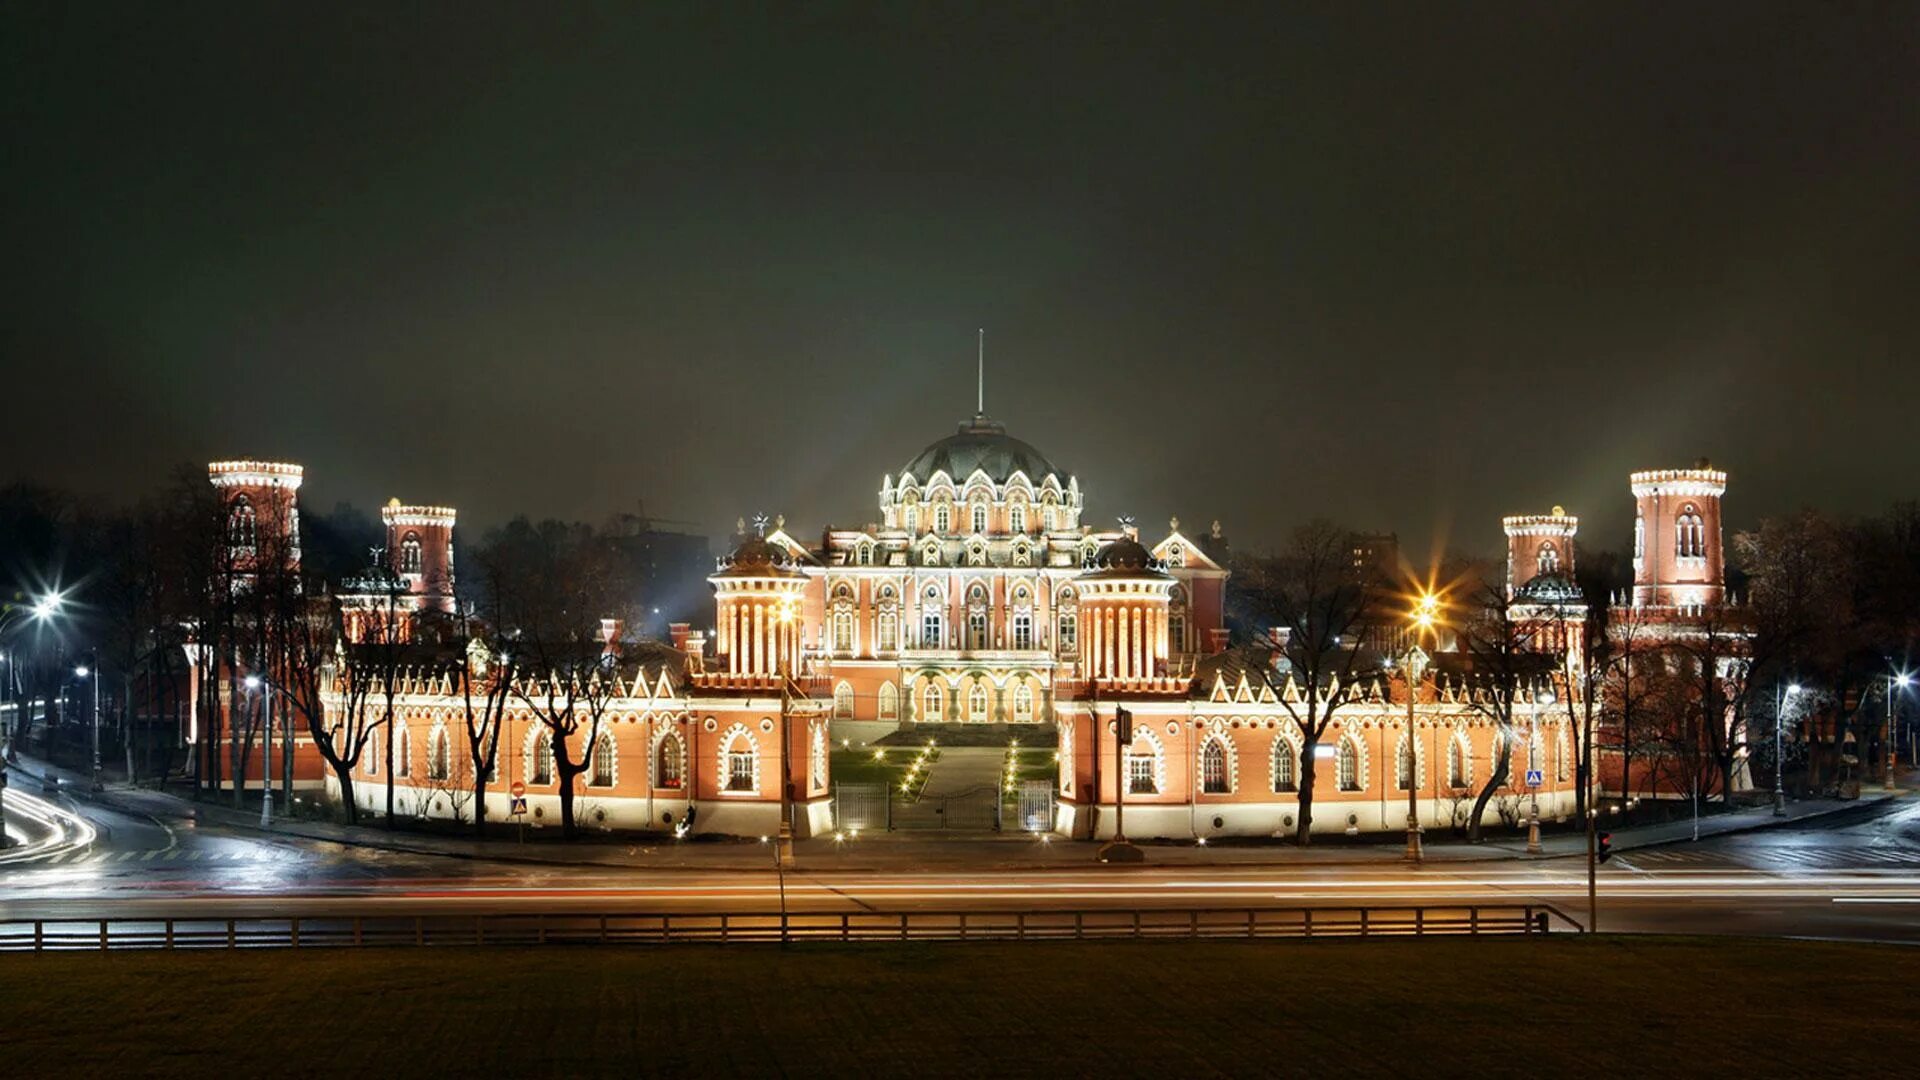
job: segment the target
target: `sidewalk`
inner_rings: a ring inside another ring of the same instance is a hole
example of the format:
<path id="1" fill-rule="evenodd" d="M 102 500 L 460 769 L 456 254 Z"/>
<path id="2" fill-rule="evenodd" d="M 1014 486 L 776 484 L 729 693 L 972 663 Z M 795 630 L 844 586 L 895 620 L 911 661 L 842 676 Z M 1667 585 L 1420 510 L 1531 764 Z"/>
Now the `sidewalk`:
<path id="1" fill-rule="evenodd" d="M 570 844 L 544 838 L 525 843 L 309 821 L 275 820 L 270 828 L 260 829 L 257 811 L 193 801 L 171 793 L 114 785 L 99 793 L 87 792 L 87 776 L 24 757 L 15 772 L 60 777 L 64 795 L 120 812 L 157 818 L 183 819 L 236 832 L 322 842 L 395 853 L 521 864 L 680 871 L 738 871 L 771 869 L 772 847 L 755 839 L 613 840 L 590 837 Z M 823 871 L 928 872 L 1080 869 L 1096 865 L 1094 843 L 1023 834 L 897 832 L 798 841 L 795 846 L 802 873 Z M 1286 844 L 1144 842 L 1149 865 L 1258 867 L 1363 865 L 1397 866 L 1404 850 L 1396 838 L 1359 844 L 1330 836 L 1305 849 Z M 1527 856 L 1524 832 L 1500 828 L 1478 846 L 1443 839 L 1426 845 L 1426 863 L 1446 865 L 1579 857 L 1585 854 L 1584 833 L 1544 835 L 1541 856 Z M 1874 790 L 1853 801 L 1818 799 L 1789 802 L 1786 817 L 1774 817 L 1770 806 L 1700 819 L 1701 839 L 1802 821 L 1899 797 Z M 1688 841 L 1693 836 L 1691 819 L 1658 825 L 1610 829 L 1615 852 Z"/>

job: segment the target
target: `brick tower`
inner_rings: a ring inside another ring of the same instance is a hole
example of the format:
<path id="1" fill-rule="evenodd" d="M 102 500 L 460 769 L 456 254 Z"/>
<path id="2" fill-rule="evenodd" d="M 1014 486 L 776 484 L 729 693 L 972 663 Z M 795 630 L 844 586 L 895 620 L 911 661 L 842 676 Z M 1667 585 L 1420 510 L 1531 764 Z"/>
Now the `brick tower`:
<path id="1" fill-rule="evenodd" d="M 1724 594 L 1724 568 L 1721 525 L 1721 500 L 1728 476 L 1702 459 L 1694 468 L 1642 471 L 1631 474 L 1631 487 L 1637 503 L 1633 553 L 1634 579 L 1633 605 L 1690 609 L 1719 604 Z"/>
<path id="2" fill-rule="evenodd" d="M 386 546 L 390 569 L 406 583 L 408 591 L 415 597 L 415 610 L 430 610 L 451 614 L 454 610 L 454 576 L 452 534 L 457 512 L 451 507 L 402 505 L 397 498 L 389 501 L 381 513 L 386 529 Z"/>
<path id="3" fill-rule="evenodd" d="M 249 579 L 264 567 L 276 563 L 291 571 L 300 568 L 299 518 L 296 495 L 303 479 L 303 466 L 296 464 L 264 461 L 238 460 L 209 463 L 209 480 L 221 496 L 226 522 L 230 572 L 240 579 Z"/>
<path id="4" fill-rule="evenodd" d="M 1509 600 L 1535 577 L 1544 574 L 1557 574 L 1572 581 L 1575 567 L 1575 540 L 1579 519 L 1556 505 L 1550 514 L 1509 516 L 1502 520 L 1508 544 L 1506 592 Z"/>

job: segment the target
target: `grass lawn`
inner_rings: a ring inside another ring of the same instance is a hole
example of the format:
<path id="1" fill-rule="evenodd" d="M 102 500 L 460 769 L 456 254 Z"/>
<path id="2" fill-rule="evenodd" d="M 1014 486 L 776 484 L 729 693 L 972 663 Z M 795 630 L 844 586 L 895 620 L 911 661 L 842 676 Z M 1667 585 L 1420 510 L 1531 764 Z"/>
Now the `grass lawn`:
<path id="1" fill-rule="evenodd" d="M 939 749 L 926 750 L 922 747 L 875 748 L 865 750 L 844 749 L 831 751 L 831 775 L 834 783 L 885 783 L 895 792 L 900 792 L 902 783 L 910 783 L 911 788 L 904 796 L 914 799 L 925 785 L 939 759 Z M 909 776 L 908 767 L 924 753 L 927 767 Z M 875 758 L 876 751 L 882 752 L 884 757 Z"/>
<path id="2" fill-rule="evenodd" d="M 440 1075 L 477 1068 L 487 1075 L 1107 1075 L 1399 1074 L 1424 1076 L 1889 1075 L 1920 1052 L 1920 998 L 1909 993 L 1912 949 L 1805 942 L 1604 937 L 1592 940 L 1059 943 L 1021 945 L 777 946 L 136 953 L 0 956 L 6 1011 L 3 1058 L 12 1076 Z"/>

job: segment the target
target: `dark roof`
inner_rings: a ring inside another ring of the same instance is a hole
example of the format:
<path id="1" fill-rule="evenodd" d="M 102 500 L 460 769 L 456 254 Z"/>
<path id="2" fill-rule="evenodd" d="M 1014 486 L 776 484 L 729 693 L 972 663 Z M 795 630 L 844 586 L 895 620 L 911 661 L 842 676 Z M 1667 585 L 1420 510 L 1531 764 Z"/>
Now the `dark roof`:
<path id="1" fill-rule="evenodd" d="M 1102 547 L 1094 557 L 1093 568 L 1080 575 L 1080 579 L 1123 578 L 1168 578 L 1159 561 L 1153 558 L 1150 552 L 1134 538 L 1125 535 Z"/>
<path id="2" fill-rule="evenodd" d="M 754 536 L 743 541 L 727 556 L 721 560 L 717 576 L 766 577 L 801 576 L 794 568 L 794 557 L 784 546 L 769 541 L 762 537 Z"/>
<path id="3" fill-rule="evenodd" d="M 923 483 L 937 471 L 943 471 L 956 482 L 963 482 L 978 469 L 996 483 L 1003 483 L 1017 471 L 1036 484 L 1049 474 L 1060 475 L 1052 463 L 1030 444 L 1007 435 L 1004 426 L 981 415 L 959 426 L 958 432 L 931 444 L 908 463 L 901 472 Z"/>

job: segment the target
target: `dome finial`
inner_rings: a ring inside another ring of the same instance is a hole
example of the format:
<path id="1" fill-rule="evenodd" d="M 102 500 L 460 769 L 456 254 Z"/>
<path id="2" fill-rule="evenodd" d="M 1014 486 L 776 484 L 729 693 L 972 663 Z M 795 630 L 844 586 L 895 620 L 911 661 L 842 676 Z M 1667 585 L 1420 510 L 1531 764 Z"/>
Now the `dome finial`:
<path id="1" fill-rule="evenodd" d="M 763 513 L 754 515 L 753 524 L 756 536 L 763 538 L 765 537 L 769 520 L 768 516 Z"/>
<path id="2" fill-rule="evenodd" d="M 976 417 L 984 417 L 984 328 L 979 328 L 978 333 L 977 403 L 976 412 Z"/>

